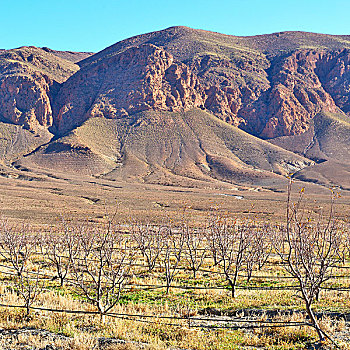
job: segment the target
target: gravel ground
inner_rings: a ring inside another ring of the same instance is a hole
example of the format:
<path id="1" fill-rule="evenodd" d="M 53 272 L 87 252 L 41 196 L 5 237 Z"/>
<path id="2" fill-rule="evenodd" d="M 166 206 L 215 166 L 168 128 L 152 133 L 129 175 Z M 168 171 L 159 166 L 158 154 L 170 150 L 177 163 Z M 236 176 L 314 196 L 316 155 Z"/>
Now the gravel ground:
<path id="1" fill-rule="evenodd" d="M 0 350 L 62 350 L 75 349 L 72 343 L 72 339 L 68 337 L 52 333 L 48 331 L 39 329 L 21 329 L 17 330 L 0 330 Z M 148 345 L 143 343 L 131 342 L 127 342 L 123 340 L 106 338 L 97 338 L 95 350 L 144 350 L 148 349 Z"/>
<path id="2" fill-rule="evenodd" d="M 24 328 L 25 329 L 0 330 L 0 350 L 64 350 L 73 349 L 80 350 L 80 348 L 73 345 L 74 343 L 71 338 L 40 329 L 36 329 Z M 289 315 L 290 311 L 262 310 L 242 310 L 222 313 L 222 311 L 210 308 L 201 311 L 197 317 L 198 321 L 191 321 L 191 325 L 204 325 L 208 326 L 217 324 L 231 326 L 241 326 L 242 322 L 234 322 L 238 319 L 244 319 L 251 322 L 258 320 L 264 315 L 266 320 L 272 320 L 278 315 Z M 128 342 L 119 339 L 105 338 L 97 338 L 93 347 L 97 350 L 151 350 L 148 344 L 135 342 Z M 316 314 L 320 319 L 323 315 L 335 319 L 343 319 L 346 321 L 343 327 L 332 335 L 334 340 L 350 344 L 350 314 L 330 313 Z M 310 345 L 307 349 L 326 349 L 319 347 Z M 258 349 L 254 347 L 241 348 L 247 350 L 254 350 Z M 170 350 L 186 350 L 184 349 L 167 349 Z M 248 328 L 245 332 L 252 332 Z M 84 339 L 80 340 L 84 343 Z M 263 348 L 259 348 L 260 350 L 264 350 Z"/>

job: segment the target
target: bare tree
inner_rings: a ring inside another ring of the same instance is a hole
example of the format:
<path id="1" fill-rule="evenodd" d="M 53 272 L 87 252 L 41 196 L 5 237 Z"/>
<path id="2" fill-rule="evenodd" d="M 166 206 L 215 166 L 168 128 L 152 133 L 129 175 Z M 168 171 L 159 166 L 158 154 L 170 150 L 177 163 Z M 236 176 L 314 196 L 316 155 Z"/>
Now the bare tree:
<path id="1" fill-rule="evenodd" d="M 208 223 L 208 227 L 204 234 L 205 234 L 207 249 L 209 250 L 213 259 L 213 263 L 215 267 L 216 266 L 222 261 L 218 254 L 219 250 L 218 243 L 218 238 L 221 234 L 222 226 L 217 224 L 219 223 L 217 221 L 218 217 L 216 216 L 212 216 L 211 218 L 210 216 Z"/>
<path id="2" fill-rule="evenodd" d="M 164 245 L 163 235 L 162 234 L 163 228 L 158 226 L 137 224 L 132 226 L 132 237 L 136 243 L 137 247 L 140 251 L 142 255 L 146 260 L 147 266 L 150 273 L 155 267 Z"/>
<path id="3" fill-rule="evenodd" d="M 106 313 L 112 309 L 120 300 L 121 293 L 131 276 L 131 271 L 133 264 L 134 252 L 131 248 L 128 240 L 119 230 L 113 229 L 111 223 L 107 223 L 109 224 L 104 228 L 87 229 L 82 232 L 80 239 L 80 254 L 72 258 L 72 274 L 80 293 L 88 299 L 92 304 L 96 306 L 103 320 Z"/>
<path id="4" fill-rule="evenodd" d="M 29 317 L 30 309 L 32 305 L 43 290 L 45 283 L 45 278 L 41 275 L 40 270 L 41 272 L 40 266 L 33 266 L 29 269 L 29 263 L 18 277 L 14 280 L 19 294 L 24 300 L 24 304 L 26 311 L 26 316 Z"/>
<path id="5" fill-rule="evenodd" d="M 43 289 L 45 279 L 40 273 L 41 267 L 40 263 L 35 263 L 35 255 L 37 251 L 37 245 L 41 238 L 37 234 L 33 234 L 28 225 L 16 226 L 10 226 L 6 221 L 2 221 L 0 224 L 1 237 L 0 238 L 1 255 L 6 261 L 10 263 L 11 267 L 16 271 L 16 275 L 13 280 L 18 293 L 24 300 L 24 306 L 26 310 L 26 316 L 29 317 L 31 306 Z"/>
<path id="6" fill-rule="evenodd" d="M 250 244 L 247 248 L 247 252 L 245 262 L 245 266 L 247 274 L 247 282 L 250 282 L 254 270 L 261 270 L 266 263 L 272 251 L 272 246 L 270 237 L 271 229 L 269 224 L 265 224 L 261 225 L 254 225 L 251 230 L 251 235 Z"/>
<path id="7" fill-rule="evenodd" d="M 286 216 L 286 225 L 279 230 L 274 240 L 276 249 L 287 271 L 298 283 L 300 295 L 305 305 L 307 313 L 313 326 L 317 332 L 320 341 L 324 341 L 325 337 L 329 337 L 320 327 L 313 311 L 312 305 L 318 295 L 323 284 L 332 277 L 332 270 L 339 262 L 339 251 L 342 239 L 342 234 L 334 214 L 334 206 L 335 194 L 332 195 L 331 207 L 327 217 L 323 216 L 321 212 L 317 217 L 312 217 L 311 212 L 307 212 L 302 206 L 304 190 L 301 190 L 297 201 L 293 204 L 291 199 L 292 187 L 292 180 L 290 180 L 288 187 L 287 207 Z"/>
<path id="8" fill-rule="evenodd" d="M 12 267 L 16 272 L 18 276 L 21 276 L 31 256 L 35 251 L 36 247 L 35 243 L 38 240 L 29 232 L 29 228 L 27 225 L 17 226 L 11 226 L 6 220 L 2 220 L 0 224 L 0 249 L 1 247 L 0 254 Z"/>
<path id="9" fill-rule="evenodd" d="M 178 269 L 183 257 L 184 243 L 185 242 L 183 230 L 180 229 L 179 232 L 175 232 L 169 227 L 163 227 L 162 233 L 164 242 L 163 250 L 161 260 L 160 258 L 161 265 L 164 269 L 165 276 L 166 282 L 166 292 L 168 295 L 172 283 L 175 277 L 178 273 L 180 269 Z"/>
<path id="10" fill-rule="evenodd" d="M 203 264 L 204 260 L 207 256 L 207 252 L 203 243 L 203 239 L 204 235 L 200 230 L 195 230 L 189 227 L 188 224 L 183 224 L 182 228 L 184 241 L 185 241 L 185 245 L 184 256 L 188 264 L 190 269 L 193 273 L 193 278 L 195 278 L 198 271 Z"/>
<path id="11" fill-rule="evenodd" d="M 79 251 L 79 237 L 81 237 L 81 231 L 85 228 L 82 226 L 78 226 L 68 225 L 64 220 L 57 231 L 50 231 L 44 234 L 40 243 L 41 252 L 55 268 L 61 286 L 63 286 L 66 278 L 71 268 L 73 259 L 75 258 Z"/>
<path id="12" fill-rule="evenodd" d="M 235 297 L 236 286 L 239 272 L 250 257 L 249 247 L 251 246 L 252 238 L 252 226 L 249 224 L 238 225 L 234 223 L 233 224 L 229 223 L 227 219 L 219 217 L 213 222 L 210 228 L 216 232 L 217 255 L 221 261 L 220 265 L 227 280 L 231 288 L 232 297 Z"/>

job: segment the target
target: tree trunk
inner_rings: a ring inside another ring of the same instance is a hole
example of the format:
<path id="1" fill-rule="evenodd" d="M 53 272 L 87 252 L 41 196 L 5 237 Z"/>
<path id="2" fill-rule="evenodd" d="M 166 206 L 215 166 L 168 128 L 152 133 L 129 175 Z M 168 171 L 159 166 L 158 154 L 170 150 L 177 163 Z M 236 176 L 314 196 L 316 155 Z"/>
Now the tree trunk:
<path id="1" fill-rule="evenodd" d="M 238 269 L 236 265 L 235 272 L 233 281 L 232 290 L 232 298 L 235 298 L 236 282 L 237 282 L 238 274 Z"/>
<path id="2" fill-rule="evenodd" d="M 228 281 L 229 285 L 231 288 L 231 295 L 234 300 L 235 296 L 235 283 L 230 279 L 228 275 L 226 275 L 226 277 Z"/>
<path id="3" fill-rule="evenodd" d="M 218 264 L 216 253 L 214 253 L 213 256 L 214 266 L 217 266 Z"/>
<path id="4" fill-rule="evenodd" d="M 316 301 L 319 301 L 319 298 L 320 290 L 317 290 L 316 294 L 315 292 L 315 297 Z"/>
<path id="5" fill-rule="evenodd" d="M 251 283 L 250 282 L 252 276 L 252 272 L 248 272 L 247 275 L 247 283 Z"/>
<path id="6" fill-rule="evenodd" d="M 30 313 L 30 302 L 28 301 L 27 300 L 25 304 L 26 310 L 25 320 L 28 321 L 30 320 L 30 315 L 29 317 Z"/>
<path id="7" fill-rule="evenodd" d="M 321 329 L 319 325 L 311 307 L 310 303 L 306 301 L 306 310 L 311 322 L 315 329 L 319 337 L 320 342 L 325 340 L 325 335 Z"/>
<path id="8" fill-rule="evenodd" d="M 235 297 L 235 291 L 236 287 L 235 289 L 235 284 L 232 284 L 231 287 L 232 298 L 234 299 Z"/>

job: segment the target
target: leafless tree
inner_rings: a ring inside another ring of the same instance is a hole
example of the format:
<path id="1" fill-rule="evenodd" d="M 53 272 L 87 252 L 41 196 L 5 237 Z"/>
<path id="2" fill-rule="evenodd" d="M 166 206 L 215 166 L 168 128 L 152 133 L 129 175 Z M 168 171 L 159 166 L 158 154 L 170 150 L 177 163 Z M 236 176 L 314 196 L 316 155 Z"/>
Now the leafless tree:
<path id="1" fill-rule="evenodd" d="M 168 227 L 163 227 L 162 233 L 164 242 L 163 251 L 160 260 L 161 265 L 164 269 L 166 282 L 166 293 L 168 294 L 172 283 L 179 270 L 178 268 L 183 257 L 184 245 L 185 242 L 183 230 L 180 229 L 177 233 L 172 228 Z"/>
<path id="2" fill-rule="evenodd" d="M 6 220 L 2 220 L 0 224 L 0 254 L 13 268 L 16 272 L 19 277 L 22 274 L 32 254 L 35 252 L 37 239 L 29 232 L 29 228 L 27 225 L 17 226 L 11 226 Z"/>
<path id="3" fill-rule="evenodd" d="M 40 242 L 41 252 L 55 268 L 61 286 L 63 286 L 66 278 L 71 268 L 73 258 L 75 258 L 79 251 L 79 237 L 81 237 L 81 230 L 84 230 L 84 226 L 68 225 L 64 220 L 57 230 L 52 230 L 44 234 Z"/>
<path id="4" fill-rule="evenodd" d="M 235 297 L 236 286 L 239 273 L 249 258 L 250 254 L 249 248 L 252 242 L 252 228 L 250 224 L 244 224 L 238 225 L 235 223 L 229 223 L 227 219 L 219 217 L 212 224 L 211 229 L 215 230 L 216 233 L 217 255 L 221 262 L 220 265 L 227 280 L 231 288 L 232 297 Z"/>
<path id="5" fill-rule="evenodd" d="M 272 247 L 270 234 L 272 231 L 269 224 L 253 224 L 251 231 L 250 244 L 247 248 L 247 252 L 245 262 L 245 267 L 247 274 L 247 281 L 249 283 L 255 269 L 260 270 L 266 263 L 272 251 Z"/>
<path id="6" fill-rule="evenodd" d="M 217 220 L 218 216 L 211 216 L 209 219 L 208 223 L 208 227 L 205 231 L 205 236 L 206 240 L 205 240 L 207 248 L 210 252 L 213 259 L 214 266 L 216 266 L 222 261 L 218 254 L 219 250 L 218 243 L 218 238 L 221 234 L 221 231 L 222 227 L 218 224 Z"/>
<path id="7" fill-rule="evenodd" d="M 195 278 L 198 271 L 203 264 L 205 257 L 206 259 L 207 253 L 203 240 L 204 236 L 203 232 L 200 230 L 195 230 L 189 227 L 189 225 L 184 223 L 182 226 L 183 236 L 185 243 L 184 256 L 187 262 L 190 269 L 193 273 L 193 278 Z"/>
<path id="8" fill-rule="evenodd" d="M 163 229 L 162 226 L 145 225 L 141 224 L 137 224 L 132 226 L 132 236 L 137 245 L 137 247 L 140 251 L 142 255 L 146 260 L 149 272 L 151 272 L 155 267 L 164 245 L 163 235 L 162 233 Z"/>
<path id="9" fill-rule="evenodd" d="M 29 263 L 18 277 L 14 280 L 19 294 L 24 300 L 25 304 L 24 304 L 26 311 L 26 316 L 29 317 L 30 309 L 32 305 L 43 290 L 45 283 L 45 279 L 40 272 L 41 270 L 39 265 L 29 267 Z"/>
<path id="10" fill-rule="evenodd" d="M 29 317 L 31 306 L 41 292 L 44 285 L 44 279 L 40 272 L 41 268 L 40 263 L 35 263 L 35 254 L 37 251 L 37 246 L 40 239 L 39 235 L 32 233 L 28 225 L 16 226 L 11 226 L 5 221 L 1 221 L 0 226 L 1 237 L 0 238 L 0 245 L 1 249 L 0 253 L 5 260 L 10 263 L 11 267 L 16 271 L 16 275 L 13 280 L 18 293 L 23 299 L 27 317 Z"/>
<path id="11" fill-rule="evenodd" d="M 293 278 L 298 282 L 300 295 L 304 302 L 306 310 L 312 324 L 316 330 L 321 341 L 328 337 L 320 327 L 313 311 L 312 305 L 318 295 L 323 284 L 332 277 L 332 270 L 339 262 L 339 251 L 341 244 L 342 234 L 334 213 L 334 206 L 335 194 L 332 195 L 332 201 L 330 210 L 326 218 L 321 212 L 316 218 L 312 217 L 311 212 L 306 211 L 302 206 L 304 190 L 300 191 L 299 198 L 293 203 L 291 198 L 292 190 L 292 179 L 288 186 L 288 192 L 286 218 L 286 223 L 285 227 L 281 228 L 274 240 L 276 249 L 286 269 Z"/>
<path id="12" fill-rule="evenodd" d="M 72 258 L 72 274 L 76 284 L 81 294 L 87 298 L 90 302 L 96 306 L 103 320 L 106 313 L 112 309 L 120 300 L 121 293 L 131 276 L 131 270 L 133 265 L 134 251 L 130 246 L 129 241 L 119 230 L 114 229 L 110 222 L 103 228 L 90 228 L 82 231 L 80 238 L 80 254 Z"/>

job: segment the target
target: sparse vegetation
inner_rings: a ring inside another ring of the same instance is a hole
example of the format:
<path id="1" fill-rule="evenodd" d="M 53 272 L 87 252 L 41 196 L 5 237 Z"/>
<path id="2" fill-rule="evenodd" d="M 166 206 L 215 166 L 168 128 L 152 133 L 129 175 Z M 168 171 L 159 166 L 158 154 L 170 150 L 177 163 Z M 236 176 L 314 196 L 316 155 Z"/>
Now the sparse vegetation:
<path id="1" fill-rule="evenodd" d="M 1 294 L 0 325 L 6 328 L 35 327 L 62 334 L 69 338 L 59 341 L 76 349 L 83 349 L 78 340 L 88 336 L 83 348 L 91 349 L 99 337 L 111 337 L 147 343 L 151 348 L 160 349 L 172 346 L 195 349 L 214 349 L 264 346 L 270 349 L 300 349 L 317 340 L 347 349 L 343 340 L 348 329 L 347 321 L 335 311 L 347 312 L 350 308 L 347 296 L 350 285 L 345 272 L 349 266 L 347 248 L 347 226 L 336 224 L 333 205 L 329 217 L 319 216 L 313 221 L 307 210 L 302 212 L 302 190 L 301 197 L 294 203 L 289 193 L 286 224 L 263 224 L 257 220 L 238 220 L 213 213 L 204 225 L 195 224 L 185 215 L 179 224 L 169 221 L 162 224 L 150 223 L 146 224 L 130 222 L 121 226 L 107 216 L 104 224 L 64 222 L 44 233 L 28 227 L 14 226 L 3 220 L 1 224 Z M 128 344 L 116 344 L 117 348 L 128 348 Z M 271 238 L 271 244 L 260 242 Z M 137 343 L 130 343 L 130 347 L 138 347 Z"/>
<path id="2" fill-rule="evenodd" d="M 0 348 L 7 346 L 45 350 L 136 349 L 277 349 L 350 348 L 350 323 L 349 131 L 348 72 L 350 37 L 297 32 L 286 32 L 254 37 L 236 37 L 182 27 L 175 27 L 121 41 L 94 55 L 28 47 L 0 51 L 1 94 L 0 127 L 0 225 Z M 286 178 L 290 173 L 312 195 L 305 201 L 303 189 L 294 195 L 290 182 L 286 200 L 285 190 Z M 344 195 L 335 213 L 334 197 L 329 198 L 329 188 L 340 185 Z M 78 65 L 72 62 L 88 57 Z M 107 215 L 117 207 L 116 215 Z"/>

